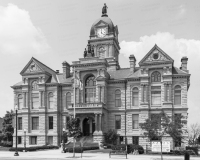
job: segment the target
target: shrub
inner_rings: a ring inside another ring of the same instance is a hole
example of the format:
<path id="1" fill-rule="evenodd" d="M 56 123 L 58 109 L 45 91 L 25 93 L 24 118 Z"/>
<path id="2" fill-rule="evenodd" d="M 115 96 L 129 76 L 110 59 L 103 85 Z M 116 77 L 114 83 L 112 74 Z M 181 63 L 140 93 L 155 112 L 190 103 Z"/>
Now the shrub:
<path id="1" fill-rule="evenodd" d="M 187 146 L 186 149 L 187 150 L 193 150 L 197 156 L 198 154 L 198 147 L 191 147 Z"/>
<path id="2" fill-rule="evenodd" d="M 113 145 L 114 144 L 103 143 L 103 147 L 104 145 L 107 149 L 111 149 Z"/>
<path id="3" fill-rule="evenodd" d="M 60 147 L 56 146 L 51 145 L 53 146 L 49 146 L 43 145 L 45 146 L 38 146 L 30 147 L 26 147 L 27 152 L 28 151 L 44 150 L 45 149 L 57 149 Z M 18 151 L 22 151 L 21 152 L 24 150 L 26 149 L 24 147 L 18 147 Z M 13 147 L 8 150 L 10 151 L 15 151 L 15 147 Z"/>
<path id="4" fill-rule="evenodd" d="M 1 144 L 0 142 L 0 146 L 7 147 L 12 147 L 13 143 L 12 145 L 12 142 L 2 142 Z"/>
<path id="5" fill-rule="evenodd" d="M 143 154 L 144 152 L 144 151 L 143 147 L 139 145 L 129 144 L 127 146 L 127 152 L 128 154 L 134 151 L 134 150 L 138 150 L 139 154 Z M 119 144 L 121 145 L 116 145 L 112 146 L 112 150 L 121 150 L 125 151 L 126 149 L 126 145 L 124 144 Z"/>
<path id="6" fill-rule="evenodd" d="M 113 129 L 110 129 L 110 131 L 109 129 L 107 133 L 104 133 L 105 141 L 107 143 L 112 144 L 116 144 L 118 137 L 117 131 Z"/>
<path id="7" fill-rule="evenodd" d="M 178 150 L 172 150 L 172 153 L 176 155 L 185 155 L 185 153 L 189 153 L 191 155 L 195 155 L 195 152 L 192 150 L 182 150 L 184 151 Z"/>
<path id="8" fill-rule="evenodd" d="M 80 153 L 87 150 L 96 150 L 100 148 L 96 146 L 94 146 L 92 147 L 91 145 L 90 147 L 88 146 L 86 147 L 81 147 L 83 148 L 79 147 L 75 147 L 75 153 Z M 65 153 L 68 152 L 72 153 L 73 152 L 73 148 L 71 146 L 70 148 L 66 148 L 65 151 Z"/>

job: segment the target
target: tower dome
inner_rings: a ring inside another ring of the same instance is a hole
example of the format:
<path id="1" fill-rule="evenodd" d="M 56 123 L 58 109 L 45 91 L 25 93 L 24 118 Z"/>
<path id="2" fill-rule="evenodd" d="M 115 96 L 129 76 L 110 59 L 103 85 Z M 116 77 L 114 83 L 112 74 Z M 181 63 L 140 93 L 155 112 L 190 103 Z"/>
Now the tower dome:
<path id="1" fill-rule="evenodd" d="M 90 37 L 96 36 L 95 35 L 95 28 L 97 25 L 98 24 L 101 22 L 103 22 L 107 24 L 108 26 L 108 34 L 113 33 L 114 33 L 115 28 L 113 23 L 111 19 L 110 18 L 106 16 L 101 16 L 103 17 L 98 18 L 93 24 L 90 30 Z"/>

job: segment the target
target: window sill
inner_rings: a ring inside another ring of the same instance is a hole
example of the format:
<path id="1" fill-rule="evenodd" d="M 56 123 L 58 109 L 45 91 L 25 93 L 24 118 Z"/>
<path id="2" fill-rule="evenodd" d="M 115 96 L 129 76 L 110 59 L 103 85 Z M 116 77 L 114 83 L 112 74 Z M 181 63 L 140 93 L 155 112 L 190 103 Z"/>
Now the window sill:
<path id="1" fill-rule="evenodd" d="M 138 129 L 131 129 L 134 131 L 139 131 L 139 127 Z"/>
<path id="2" fill-rule="evenodd" d="M 182 107 L 181 103 L 180 105 L 174 105 L 174 107 L 178 107 L 181 108 Z"/>
<path id="3" fill-rule="evenodd" d="M 152 108 L 161 108 L 161 105 L 151 105 Z"/>
<path id="4" fill-rule="evenodd" d="M 166 102 L 168 101 L 164 102 L 163 101 L 163 105 L 170 104 L 172 104 L 172 102 Z"/>

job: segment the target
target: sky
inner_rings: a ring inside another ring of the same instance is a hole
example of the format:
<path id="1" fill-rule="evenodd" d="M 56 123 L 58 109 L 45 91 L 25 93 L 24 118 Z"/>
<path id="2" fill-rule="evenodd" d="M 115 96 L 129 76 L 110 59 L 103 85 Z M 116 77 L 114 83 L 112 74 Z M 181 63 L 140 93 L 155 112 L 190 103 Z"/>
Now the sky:
<path id="1" fill-rule="evenodd" d="M 0 117 L 4 116 L 7 110 L 11 110 L 14 106 L 14 97 L 13 90 L 10 86 L 14 85 L 22 79 L 21 75 L 19 74 L 32 57 L 34 57 L 54 70 L 60 70 L 62 73 L 62 62 L 66 61 L 71 64 L 71 62 L 83 57 L 83 52 L 89 38 L 90 29 L 92 25 L 101 15 L 103 4 L 106 3 L 108 7 L 108 15 L 116 26 L 118 24 L 120 49 L 119 63 L 121 67 L 129 67 L 129 55 L 134 54 L 138 63 L 156 43 L 158 46 L 174 59 L 174 65 L 179 68 L 181 64 L 181 59 L 184 55 L 188 57 L 188 70 L 191 75 L 190 80 L 191 84 L 188 93 L 188 125 L 198 122 L 200 111 L 200 99 L 199 95 L 200 87 L 200 18 L 200 0 L 136 0 L 100 0 L 96 1 L 92 0 L 11 0 L 0 0 L 0 71 L 1 75 L 0 86 Z"/>

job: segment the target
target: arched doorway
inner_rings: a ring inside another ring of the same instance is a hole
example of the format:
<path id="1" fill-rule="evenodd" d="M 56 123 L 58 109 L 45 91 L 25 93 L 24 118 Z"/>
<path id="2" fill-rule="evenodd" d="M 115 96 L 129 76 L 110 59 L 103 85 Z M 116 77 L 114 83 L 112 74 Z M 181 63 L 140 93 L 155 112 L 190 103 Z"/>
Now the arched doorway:
<path id="1" fill-rule="evenodd" d="M 88 117 L 84 119 L 83 122 L 83 128 L 82 126 L 83 130 L 83 136 L 88 136 L 92 135 L 95 130 L 95 123 L 93 119 L 92 118 L 88 118 Z"/>

